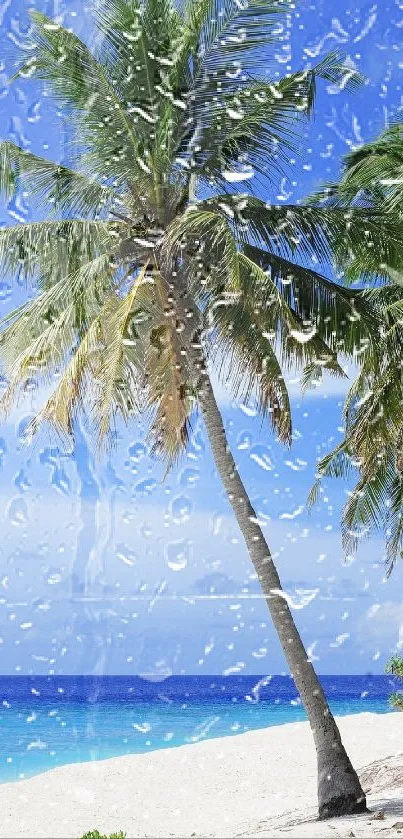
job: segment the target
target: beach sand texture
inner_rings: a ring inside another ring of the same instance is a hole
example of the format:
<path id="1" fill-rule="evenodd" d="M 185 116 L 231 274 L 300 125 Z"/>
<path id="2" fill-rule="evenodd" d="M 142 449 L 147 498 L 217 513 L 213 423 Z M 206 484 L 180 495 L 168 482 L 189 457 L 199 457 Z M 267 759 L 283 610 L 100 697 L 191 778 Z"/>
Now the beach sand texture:
<path id="1" fill-rule="evenodd" d="M 315 837 L 387 837 L 403 835 L 403 714 L 393 713 L 382 715 L 363 713 L 338 719 L 345 745 L 369 793 L 368 804 L 373 812 L 365 815 L 321 822 L 316 822 L 316 772 L 314 747 L 308 723 L 294 723 L 145 754 L 113 758 L 109 760 L 63 766 L 29 779 L 0 785 L 0 836 L 9 839 L 73 839 L 94 828 L 106 833 L 122 830 L 130 837 Z"/>

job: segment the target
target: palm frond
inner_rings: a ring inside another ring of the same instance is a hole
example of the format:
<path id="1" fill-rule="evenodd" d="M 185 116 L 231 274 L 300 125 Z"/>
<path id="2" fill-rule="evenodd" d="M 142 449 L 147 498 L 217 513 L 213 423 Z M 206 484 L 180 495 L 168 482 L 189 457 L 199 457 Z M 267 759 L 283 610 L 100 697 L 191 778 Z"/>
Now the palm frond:
<path id="1" fill-rule="evenodd" d="M 150 174 L 148 190 L 152 192 L 160 214 L 164 209 L 170 170 L 172 165 L 172 151 L 177 145 L 177 134 L 187 111 L 187 86 L 184 77 L 185 66 L 182 61 L 179 73 L 177 66 L 177 46 L 182 28 L 181 18 L 172 0 L 148 0 L 144 3 L 104 0 L 97 9 L 96 20 L 102 35 L 102 44 L 99 52 L 102 64 L 106 66 L 130 119 L 139 130 L 137 140 L 138 165 Z M 136 189 L 143 182 L 136 176 Z"/>
<path id="2" fill-rule="evenodd" d="M 107 295 L 104 303 L 94 315 L 80 341 L 74 348 L 72 358 L 61 377 L 59 384 L 44 407 L 31 424 L 30 433 L 35 434 L 42 423 L 49 422 L 62 435 L 72 436 L 74 432 L 74 419 L 85 404 L 89 412 L 90 423 L 100 447 L 110 438 L 116 416 L 120 416 L 125 422 L 137 412 L 145 409 L 146 395 L 144 375 L 145 355 L 145 345 L 136 333 L 136 326 L 141 320 L 140 316 L 150 305 L 150 287 L 145 264 L 136 277 L 128 293 L 122 298 L 113 290 Z"/>
<path id="3" fill-rule="evenodd" d="M 372 203 L 374 199 L 376 205 L 382 204 L 384 209 L 388 202 L 388 196 L 401 194 L 402 184 L 403 153 L 402 149 L 403 123 L 395 123 L 387 129 L 374 141 L 365 144 L 345 155 L 343 162 L 343 170 L 340 182 L 324 185 L 320 191 L 309 199 L 312 204 L 318 201 L 326 203 L 330 200 L 343 202 L 345 207 L 355 200 L 360 200 Z"/>
<path id="4" fill-rule="evenodd" d="M 302 372 L 300 381 L 301 385 L 301 390 L 303 394 L 314 387 L 317 388 L 321 382 L 324 370 L 335 377 L 346 378 L 346 374 L 337 359 L 336 355 L 331 353 L 326 345 L 323 345 L 320 352 L 317 353 L 317 358 L 308 362 L 305 366 Z"/>
<path id="5" fill-rule="evenodd" d="M 7 414 L 15 401 L 19 390 L 24 388 L 29 378 L 51 381 L 53 377 L 64 365 L 68 354 L 76 345 L 78 335 L 84 327 L 84 322 L 91 321 L 94 315 L 99 309 L 99 293 L 113 288 L 114 267 L 110 265 L 109 257 L 102 256 L 81 265 L 72 274 L 63 277 L 46 291 L 24 305 L 5 316 L 0 323 L 0 355 L 8 382 L 6 390 L 2 397 L 0 406 L 3 413 Z M 78 322 L 78 311 L 81 318 Z"/>
<path id="6" fill-rule="evenodd" d="M 150 286 L 147 275 L 148 266 L 146 263 L 139 272 L 129 291 L 123 299 L 116 301 L 116 305 L 108 318 L 103 318 L 103 350 L 99 364 L 94 372 L 97 385 L 97 395 L 93 410 L 99 447 L 110 437 L 111 423 L 115 415 L 120 415 L 126 423 L 130 415 L 141 410 L 141 381 L 144 375 L 144 356 L 141 351 L 142 346 L 138 337 L 133 338 L 133 329 L 129 329 L 135 312 L 150 305 Z M 130 364 L 127 350 L 130 346 Z"/>
<path id="7" fill-rule="evenodd" d="M 101 0 L 95 11 L 95 20 L 102 37 L 99 55 L 103 64 L 112 68 L 116 86 L 125 102 L 129 104 L 138 118 L 144 120 L 144 127 L 155 124 L 164 93 L 172 92 L 169 87 L 170 71 L 175 62 L 174 49 L 182 29 L 181 17 L 171 0 L 147 0 L 143 3 L 133 0 Z"/>
<path id="8" fill-rule="evenodd" d="M 237 300 L 232 300 L 230 295 L 228 301 L 224 299 L 222 304 L 214 307 L 214 316 L 212 325 L 214 330 L 214 340 L 211 356 L 213 365 L 217 366 L 219 378 L 231 387 L 235 399 L 246 402 L 252 397 L 257 399 L 259 412 L 263 416 L 269 416 L 273 427 L 282 442 L 290 443 L 292 430 L 290 401 L 282 370 L 270 337 L 270 333 L 263 331 L 253 308 L 241 297 Z"/>
<path id="9" fill-rule="evenodd" d="M 402 251 L 400 244 L 402 237 L 401 203 L 403 195 L 403 156 L 402 147 L 403 127 L 401 123 L 396 123 L 388 129 L 374 142 L 366 144 L 345 156 L 343 173 L 339 183 L 325 185 L 322 190 L 311 197 L 309 203 L 314 206 L 321 205 L 324 209 L 335 208 L 346 213 L 361 208 L 362 213 L 377 213 L 382 234 L 389 238 L 392 233 L 391 225 L 395 226 L 396 248 L 390 247 L 379 250 L 376 243 L 371 243 L 371 238 L 363 239 L 363 247 L 355 250 L 339 236 L 335 243 L 339 264 L 343 266 L 347 276 L 353 280 L 362 277 L 370 279 L 375 276 L 393 281 L 403 274 Z"/>
<path id="10" fill-rule="evenodd" d="M 102 309 L 102 313 L 93 320 L 80 342 L 64 372 L 54 392 L 30 424 L 27 434 L 32 435 L 37 433 L 41 425 L 49 422 L 61 436 L 71 438 L 74 433 L 74 423 L 79 411 L 93 402 L 96 391 L 95 379 L 91 375 L 97 367 L 99 362 L 99 352 L 103 349 L 102 336 L 102 327 L 103 317 L 108 319 L 114 310 L 113 302 L 109 297 Z"/>
<path id="11" fill-rule="evenodd" d="M 364 293 L 341 286 L 310 268 L 299 265 L 295 262 L 252 245 L 244 244 L 243 252 L 256 262 L 263 270 L 268 271 L 295 313 L 296 321 L 300 321 L 304 327 L 300 329 L 302 342 L 306 339 L 304 333 L 310 332 L 314 338 L 315 334 L 325 342 L 331 355 L 337 350 L 350 357 L 356 355 L 362 348 L 364 342 L 370 340 L 380 322 L 373 307 Z"/>
<path id="12" fill-rule="evenodd" d="M 299 144 L 298 120 L 307 106 L 306 94 L 299 74 L 276 83 L 258 82 L 232 94 L 224 99 L 218 95 L 210 108 L 200 115 L 196 113 L 198 127 L 197 140 L 194 150 L 189 146 L 191 154 L 189 165 L 197 174 L 215 185 L 215 189 L 224 188 L 232 191 L 235 184 L 259 174 L 277 177 Z M 238 162 L 243 159 L 249 160 L 247 169 Z M 179 153 L 184 153 L 183 147 Z"/>
<path id="13" fill-rule="evenodd" d="M 285 298 L 281 293 L 272 277 L 244 253 L 239 253 L 238 257 L 240 269 L 240 288 L 244 300 L 252 304 L 256 312 L 265 317 L 264 312 L 272 322 L 267 324 L 267 328 L 275 329 L 279 327 L 287 331 L 291 331 L 298 328 L 298 323 Z"/>
<path id="14" fill-rule="evenodd" d="M 198 127 L 197 150 L 193 154 L 190 165 L 204 176 L 215 182 L 216 188 L 226 186 L 226 178 L 235 182 L 237 176 L 241 178 L 243 170 L 238 161 L 245 158 L 252 169 L 250 174 L 278 175 L 300 144 L 300 133 L 297 122 L 303 117 L 310 117 L 314 107 L 317 79 L 322 79 L 355 87 L 362 81 L 358 73 L 345 65 L 341 55 L 333 51 L 314 67 L 291 74 L 277 82 L 253 81 L 224 97 L 221 80 L 208 110 L 204 107 L 205 95 L 199 112 L 196 101 L 196 114 Z"/>
<path id="15" fill-rule="evenodd" d="M 343 510 L 342 527 L 342 543 L 345 554 L 356 552 L 361 541 L 368 536 L 370 531 L 369 522 L 379 528 L 382 521 L 383 507 L 386 500 L 385 493 L 385 486 L 380 470 L 369 479 L 365 477 L 359 481 L 352 492 L 348 501 Z"/>
<path id="16" fill-rule="evenodd" d="M 385 535 L 387 573 L 390 574 L 398 557 L 402 555 L 403 542 L 402 499 L 403 436 L 401 418 L 402 390 L 402 378 L 400 365 L 396 365 L 396 348 L 400 343 L 395 344 L 395 336 L 392 340 L 389 333 L 394 333 L 396 324 L 392 324 L 388 331 L 378 334 L 378 340 L 364 350 L 359 373 L 347 396 L 344 410 L 346 422 L 345 439 L 336 450 L 328 455 L 319 464 L 317 481 L 311 492 L 311 501 L 315 502 L 322 477 L 347 477 L 353 469 L 358 470 L 358 480 L 343 510 L 342 521 L 343 546 L 346 553 L 356 551 L 362 541 L 374 530 L 383 531 Z M 387 290 L 380 289 L 379 299 L 388 298 Z"/>
<path id="17" fill-rule="evenodd" d="M 225 169 L 219 151 L 234 126 L 231 114 L 239 110 L 239 105 L 230 100 L 236 91 L 239 95 L 242 88 L 251 89 L 251 101 L 253 102 L 253 82 L 250 76 L 266 63 L 267 59 L 264 47 L 276 40 L 282 31 L 281 19 L 289 4 L 289 0 L 277 0 L 271 3 L 260 0 L 252 0 L 247 4 L 231 0 L 189 0 L 184 7 L 184 26 L 178 41 L 172 79 L 181 73 L 188 93 L 188 108 L 178 132 L 176 158 L 201 173 L 209 160 L 209 178 L 213 178 L 213 170 L 221 180 L 221 170 Z M 259 52 L 254 46 L 256 37 L 261 46 Z M 253 121 L 256 127 L 258 119 L 256 114 Z M 239 135 L 238 146 L 243 141 Z M 256 87 L 256 103 L 259 98 Z M 252 142 L 248 148 L 252 153 Z M 243 105 L 249 104 L 248 98 Z"/>
<path id="18" fill-rule="evenodd" d="M 400 469 L 394 471 L 393 478 L 388 484 L 388 490 L 389 496 L 387 501 L 386 526 L 386 550 L 387 548 L 386 563 L 387 575 L 390 576 L 396 563 L 397 559 L 403 557 L 403 477 Z M 371 526 L 373 522 L 371 519 Z"/>
<path id="19" fill-rule="evenodd" d="M 77 36 L 38 11 L 31 11 L 33 26 L 28 58 L 14 76 L 34 75 L 47 83 L 55 99 L 65 108 L 74 111 L 76 119 L 75 126 L 79 132 L 79 145 L 82 150 L 91 149 L 92 170 L 97 176 L 110 178 L 119 186 L 131 183 L 135 178 L 149 185 L 151 172 L 138 139 L 149 131 L 149 124 L 128 111 L 127 103 L 121 99 L 104 65 L 97 61 L 88 48 Z"/>
<path id="20" fill-rule="evenodd" d="M 55 317 L 51 321 L 33 340 L 26 336 L 23 349 L 17 355 L 14 351 L 14 360 L 10 366 L 7 387 L 0 400 L 0 412 L 3 416 L 7 416 L 16 402 L 19 392 L 25 390 L 30 380 L 38 381 L 41 377 L 51 381 L 53 374 L 58 372 L 64 364 L 66 356 L 75 342 L 77 335 L 74 322 L 75 308 L 74 303 L 70 303 Z M 8 355 L 2 351 L 8 346 L 2 342 L 1 349 L 1 356 Z"/>
<path id="21" fill-rule="evenodd" d="M 354 260 L 359 260 L 362 268 L 361 274 L 367 274 L 375 265 L 378 272 L 382 266 L 401 264 L 403 235 L 400 217 L 391 213 L 386 215 L 377 209 L 352 207 L 346 210 L 333 207 L 326 208 L 295 205 L 271 205 L 251 195 L 230 196 L 215 197 L 199 203 L 199 210 L 218 211 L 221 205 L 228 210 L 241 241 L 263 244 L 268 250 L 290 259 L 298 258 L 310 264 L 313 258 L 323 264 L 335 261 L 337 265 L 350 266 Z"/>
<path id="22" fill-rule="evenodd" d="M 264 48 L 276 41 L 281 32 L 281 18 L 290 6 L 289 0 L 251 0 L 247 3 L 240 3 L 235 0 L 212 0 L 204 4 L 205 14 L 204 21 L 200 14 L 199 20 L 201 25 L 198 36 L 198 60 L 197 71 L 200 76 L 212 71 L 219 73 L 227 71 L 237 72 L 241 66 L 247 66 L 251 74 L 267 67 L 267 54 Z"/>
<path id="23" fill-rule="evenodd" d="M 193 404 L 193 381 L 189 369 L 186 350 L 181 341 L 181 330 L 175 311 L 170 301 L 167 284 L 158 269 L 154 274 L 157 300 L 164 313 L 164 318 L 153 324 L 150 336 L 145 365 L 149 408 L 154 413 L 149 433 L 153 451 L 165 459 L 167 472 L 179 456 L 188 442 L 190 423 L 190 416 Z"/>
<path id="24" fill-rule="evenodd" d="M 17 190 L 29 188 L 30 193 L 40 205 L 59 215 L 69 213 L 79 216 L 106 216 L 113 206 L 119 203 L 119 197 L 112 188 L 99 182 L 83 172 L 74 171 L 69 168 L 26 151 L 9 141 L 1 141 L 0 146 L 0 192 L 6 200 L 11 199 Z"/>
<path id="25" fill-rule="evenodd" d="M 191 285 L 200 278 L 200 273 L 211 275 L 217 284 L 227 282 L 228 288 L 237 286 L 239 265 L 238 259 L 237 244 L 228 221 L 222 213 L 200 209 L 197 205 L 191 207 L 183 214 L 175 218 L 167 230 L 163 246 L 165 258 L 168 262 L 184 256 L 190 257 L 190 271 L 189 278 Z"/>
<path id="26" fill-rule="evenodd" d="M 86 262 L 100 255 L 112 255 L 117 248 L 120 239 L 128 228 L 124 222 L 114 221 L 65 219 L 61 220 L 36 222 L 0 228 L 0 275 L 11 277 L 24 276 L 26 280 L 46 278 L 54 284 L 59 278 L 69 274 L 73 258 Z"/>
<path id="27" fill-rule="evenodd" d="M 316 479 L 308 495 L 307 504 L 309 508 L 316 504 L 323 479 L 327 477 L 332 478 L 348 478 L 353 468 L 348 441 L 345 439 L 329 453 L 318 462 L 316 470 Z"/>

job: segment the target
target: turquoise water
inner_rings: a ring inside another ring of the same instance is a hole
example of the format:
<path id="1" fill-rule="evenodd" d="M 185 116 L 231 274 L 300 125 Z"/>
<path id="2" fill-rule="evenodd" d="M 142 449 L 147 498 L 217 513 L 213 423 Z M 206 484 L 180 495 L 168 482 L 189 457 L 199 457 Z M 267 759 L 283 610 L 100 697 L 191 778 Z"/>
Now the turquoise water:
<path id="1" fill-rule="evenodd" d="M 120 677 L 96 678 L 59 677 L 28 679 L 21 677 L 0 677 L 0 733 L 2 745 L 0 764 L 0 782 L 31 776 L 62 764 L 100 759 L 126 754 L 138 753 L 192 743 L 208 738 L 234 735 L 250 730 L 306 719 L 291 678 L 274 677 L 268 681 L 263 677 L 171 677 L 159 683 L 137 677 L 129 678 Z M 394 688 L 393 680 L 387 677 L 322 677 L 333 712 L 339 715 L 371 711 L 378 713 L 389 712 L 387 698 Z"/>

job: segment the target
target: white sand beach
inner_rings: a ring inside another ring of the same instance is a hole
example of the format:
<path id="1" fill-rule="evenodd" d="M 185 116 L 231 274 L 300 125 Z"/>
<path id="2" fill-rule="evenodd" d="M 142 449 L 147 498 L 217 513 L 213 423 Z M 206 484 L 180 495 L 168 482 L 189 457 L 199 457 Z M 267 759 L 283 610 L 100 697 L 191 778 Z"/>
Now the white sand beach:
<path id="1" fill-rule="evenodd" d="M 338 719 L 345 744 L 368 793 L 368 804 L 372 812 L 361 816 L 316 823 L 315 799 L 316 789 L 314 746 L 307 723 L 295 723 L 150 753 L 61 767 L 29 779 L 0 786 L 0 836 L 9 839 L 44 839 L 77 838 L 87 831 L 96 828 L 102 832 L 125 831 L 128 837 L 351 837 L 391 837 L 403 832 L 403 714 L 393 713 L 382 715 L 364 713 Z"/>

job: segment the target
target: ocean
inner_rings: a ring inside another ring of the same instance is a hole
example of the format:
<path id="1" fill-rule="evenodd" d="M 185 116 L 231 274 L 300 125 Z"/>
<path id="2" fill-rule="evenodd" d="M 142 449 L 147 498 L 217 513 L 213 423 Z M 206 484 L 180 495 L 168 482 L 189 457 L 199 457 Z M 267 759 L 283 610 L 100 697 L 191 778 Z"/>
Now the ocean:
<path id="1" fill-rule="evenodd" d="M 209 738 L 235 735 L 247 731 L 306 719 L 292 679 L 284 676 L 174 676 L 158 681 L 151 678 L 101 676 L 0 677 L 0 734 L 2 746 L 0 761 L 0 783 L 29 777 L 63 764 L 102 759 L 126 754 L 141 753 L 193 743 Z M 340 715 L 364 712 L 385 713 L 389 711 L 388 697 L 397 686 L 390 676 L 322 676 L 321 680 L 334 713 Z"/>

